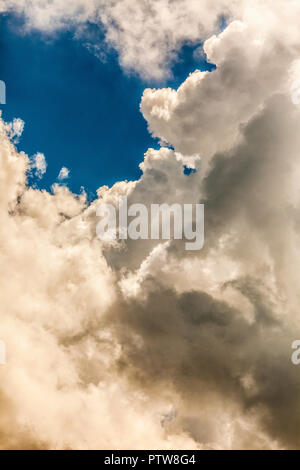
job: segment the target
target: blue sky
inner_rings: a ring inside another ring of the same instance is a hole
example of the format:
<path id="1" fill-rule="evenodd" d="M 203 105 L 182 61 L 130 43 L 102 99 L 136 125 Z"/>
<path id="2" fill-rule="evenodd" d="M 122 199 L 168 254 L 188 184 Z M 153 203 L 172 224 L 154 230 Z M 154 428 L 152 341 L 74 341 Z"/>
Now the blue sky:
<path id="1" fill-rule="evenodd" d="M 40 152 L 45 154 L 48 166 L 46 174 L 40 181 L 32 179 L 31 184 L 35 184 L 40 188 L 49 189 L 56 180 L 61 167 L 65 166 L 70 169 L 69 188 L 78 193 L 83 185 L 91 199 L 95 194 L 96 189 L 105 184 L 110 185 L 119 180 L 139 178 L 140 172 L 138 165 L 143 159 L 144 152 L 150 147 L 158 148 L 158 142 L 149 135 L 146 123 L 139 110 L 141 96 L 145 87 L 170 86 L 177 88 L 191 71 L 197 68 L 209 70 L 213 67 L 202 60 L 196 60 L 193 53 L 196 46 L 183 46 L 173 70 L 173 79 L 157 84 L 143 81 L 137 76 L 129 76 L 119 67 L 117 55 L 112 51 L 107 53 L 105 62 L 100 60 L 84 46 L 82 41 L 74 40 L 72 31 L 61 33 L 54 38 L 47 38 L 39 33 L 21 34 L 20 22 L 14 16 L 3 16 L 1 20 L 0 41 L 1 60 L 0 71 L 0 79 L 6 81 L 7 91 L 7 104 L 1 107 L 6 122 L 18 116 L 25 121 L 25 129 L 18 145 L 19 150 L 23 150 L 30 155 Z M 99 42 L 101 40 L 101 32 L 97 32 Z M 91 26 L 91 35 L 96 35 Z"/>

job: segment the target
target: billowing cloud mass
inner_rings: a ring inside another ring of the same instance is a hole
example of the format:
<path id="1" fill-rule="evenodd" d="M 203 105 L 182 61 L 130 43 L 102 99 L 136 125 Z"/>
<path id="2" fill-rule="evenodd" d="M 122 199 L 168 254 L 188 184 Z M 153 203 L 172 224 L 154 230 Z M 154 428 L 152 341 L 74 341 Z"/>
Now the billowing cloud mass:
<path id="1" fill-rule="evenodd" d="M 74 196 L 66 186 L 54 185 L 52 194 L 27 186 L 26 176 L 31 167 L 29 158 L 15 149 L 8 125 L 0 121 L 0 285 L 1 339 L 7 344 L 7 365 L 0 368 L 0 448 L 145 449 L 300 448 L 300 371 L 291 361 L 291 343 L 300 337 L 298 321 L 300 300 L 300 188 L 300 108 L 294 84 L 300 80 L 300 1 L 264 0 L 214 2 L 183 0 L 150 2 L 138 1 L 33 2 L 1 0 L 1 9 L 16 8 L 25 14 L 27 26 L 44 29 L 63 27 L 71 21 L 101 20 L 106 28 L 107 40 L 119 51 L 121 64 L 153 79 L 165 75 L 174 50 L 184 41 L 205 40 L 204 51 L 217 68 L 210 73 L 194 71 L 178 89 L 146 89 L 140 106 L 151 133 L 162 140 L 160 150 L 149 149 L 141 166 L 144 175 L 136 182 L 123 181 L 98 190 L 98 199 L 89 204 L 84 193 Z M 96 236 L 96 209 L 102 202 L 116 204 L 119 195 L 127 195 L 129 203 L 205 203 L 205 247 L 200 252 L 185 252 L 183 241 L 139 241 L 102 242 Z M 221 32 L 214 30 L 221 15 L 227 15 L 227 27 Z M 186 176 L 182 166 L 192 159 L 197 171 Z"/>

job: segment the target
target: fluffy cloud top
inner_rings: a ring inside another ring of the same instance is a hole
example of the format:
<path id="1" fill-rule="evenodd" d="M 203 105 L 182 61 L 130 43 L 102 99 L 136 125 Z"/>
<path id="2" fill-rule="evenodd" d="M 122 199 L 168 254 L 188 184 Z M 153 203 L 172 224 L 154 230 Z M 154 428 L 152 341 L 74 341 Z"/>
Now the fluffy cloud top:
<path id="1" fill-rule="evenodd" d="M 105 14 L 108 39 L 120 50 L 124 65 L 131 68 L 136 57 L 136 70 L 144 74 L 155 64 L 152 76 L 165 69 L 169 52 L 183 39 L 200 40 L 216 23 L 220 13 L 231 11 L 232 18 L 222 33 L 208 37 L 203 49 L 218 68 L 212 73 L 193 72 L 179 89 L 146 90 L 140 105 L 151 132 L 174 148 L 149 149 L 141 166 L 144 175 L 138 180 L 98 189 L 98 199 L 89 205 L 84 194 L 75 196 L 64 186 L 54 185 L 52 193 L 28 187 L 25 179 L 31 163 L 26 154 L 17 152 L 12 142 L 9 127 L 0 121 L 0 291 L 1 339 L 7 343 L 7 365 L 0 368 L 0 431 L 2 448 L 216 448 L 299 448 L 299 409 L 300 374 L 291 361 L 291 343 L 299 338 L 300 246 L 299 242 L 300 108 L 295 102 L 293 84 L 299 77 L 299 2 L 278 0 L 219 2 L 210 10 L 208 2 L 158 1 L 147 7 L 148 3 L 124 1 L 72 3 L 17 2 L 32 27 L 60 26 L 77 17 L 82 21 Z M 112 245 L 96 238 L 97 206 L 103 202 L 116 204 L 119 195 L 127 195 L 129 203 L 206 203 L 206 244 L 202 252 L 185 252 L 183 241 L 127 240 Z M 191 157 L 197 171 L 187 177 L 182 167 Z M 0 5 L 4 9 L 17 3 L 4 0 Z M 141 52 L 147 43 L 147 54 L 142 61 Z M 129 27 L 130 15 L 134 18 L 132 32 Z M 160 40 L 165 45 L 159 58 Z"/>

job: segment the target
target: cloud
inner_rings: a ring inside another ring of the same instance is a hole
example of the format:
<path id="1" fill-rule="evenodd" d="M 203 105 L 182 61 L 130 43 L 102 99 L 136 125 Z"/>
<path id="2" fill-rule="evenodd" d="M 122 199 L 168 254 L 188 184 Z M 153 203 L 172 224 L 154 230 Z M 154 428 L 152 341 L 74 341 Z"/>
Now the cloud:
<path id="1" fill-rule="evenodd" d="M 8 137 L 16 144 L 19 143 L 20 138 L 24 130 L 25 124 L 23 120 L 19 118 L 14 118 L 13 121 L 5 124 L 6 129 Z"/>
<path id="2" fill-rule="evenodd" d="M 151 132 L 169 145 L 147 151 L 141 165 L 142 175 L 138 181 L 120 181 L 112 187 L 99 187 L 97 200 L 89 204 L 85 194 L 75 195 L 64 185 L 55 184 L 51 193 L 27 186 L 26 176 L 30 170 L 30 159 L 13 145 L 10 126 L 0 121 L 0 279 L 1 339 L 7 346 L 7 365 L 0 368 L 0 431 L 2 448 L 120 448 L 197 449 L 298 448 L 300 375 L 298 369 L 291 362 L 291 343 L 299 337 L 299 244 L 300 108 L 293 100 L 293 83 L 299 79 L 299 2 L 265 1 L 226 2 L 234 14 L 223 32 L 207 37 L 203 50 L 218 68 L 210 73 L 194 71 L 178 89 L 146 89 L 142 98 L 141 109 Z M 101 242 L 96 236 L 97 208 L 102 202 L 117 205 L 119 195 L 127 195 L 129 203 L 205 203 L 205 247 L 199 252 L 186 252 L 182 241 L 124 240 L 114 243 Z M 209 28 L 214 26 L 218 13 L 205 10 L 208 4 L 191 2 L 185 14 L 180 0 L 170 9 L 165 2 L 154 3 L 151 16 L 143 1 L 134 13 L 132 36 L 126 29 L 126 17 L 136 3 L 108 2 L 107 38 L 117 27 L 116 48 L 123 37 L 125 46 L 120 59 L 129 69 L 136 56 L 136 70 L 146 74 L 150 64 L 165 67 L 166 55 L 191 27 L 190 40 L 204 36 L 188 22 L 192 11 Z M 58 2 L 41 12 L 41 3 L 31 3 L 25 13 L 29 25 L 45 24 L 42 13 L 52 17 L 55 26 Z M 144 63 L 140 57 L 144 39 L 158 32 L 158 43 L 151 42 Z M 94 12 L 93 3 L 81 8 L 81 19 Z M 188 161 L 197 170 L 189 175 L 183 173 Z M 173 37 L 169 27 L 174 24 L 182 25 Z M 68 8 L 70 20 L 75 14 L 75 2 Z M 162 48 L 162 63 L 158 59 L 156 46 Z M 132 37 L 140 39 L 134 51 L 131 41 Z M 110 27 L 110 17 L 117 19 Z"/>
<path id="3" fill-rule="evenodd" d="M 177 90 L 169 89 L 145 89 L 141 105 L 141 110 L 153 135 L 175 147 L 177 151 L 187 155 L 197 153 L 206 159 L 218 152 L 228 151 L 242 140 L 243 126 L 258 113 L 262 110 L 267 99 L 286 85 L 286 73 L 296 57 L 298 36 L 293 37 L 285 44 L 282 37 L 278 18 L 276 25 L 272 25 L 272 31 L 267 33 L 268 24 L 264 32 L 264 37 L 259 40 L 260 31 L 255 28 L 255 20 L 248 23 L 233 21 L 220 35 L 209 38 L 203 46 L 209 60 L 217 65 L 217 69 L 211 72 L 194 71 Z M 272 36 L 272 48 L 268 35 Z M 210 106 L 205 105 L 209 98 Z M 295 14 L 300 14 L 297 8 Z"/>
<path id="4" fill-rule="evenodd" d="M 231 16 L 233 11 L 240 11 L 239 2 L 235 0 L 216 0 L 213 5 L 209 0 L 198 1 L 194 0 L 155 0 L 151 2 L 144 0 L 85 0 L 67 1 L 55 0 L 51 2 L 44 0 L 29 2 L 25 0 L 0 0 L 0 11 L 11 11 L 24 17 L 26 30 L 39 30 L 43 33 L 50 34 L 63 29 L 75 29 L 77 37 L 85 42 L 86 22 L 96 25 L 104 32 L 106 45 L 117 50 L 121 66 L 128 71 L 137 73 L 147 80 L 160 80 L 166 78 L 170 73 L 170 65 L 174 61 L 181 46 L 185 42 L 200 42 L 212 32 L 219 31 L 221 15 Z M 88 33 L 86 38 L 89 49 L 95 50 L 95 54 L 99 56 L 99 43 L 93 44 Z"/>
<path id="5" fill-rule="evenodd" d="M 299 15 L 299 7 L 296 0 L 275 0 L 271 4 L 271 0 L 217 0 L 213 1 L 205 0 L 154 0 L 150 3 L 146 0 L 82 0 L 54 1 L 42 0 L 29 2 L 25 0 L 0 0 L 0 12 L 11 12 L 23 18 L 24 22 L 22 33 L 34 30 L 50 36 L 66 29 L 75 31 L 75 37 L 83 41 L 90 50 L 94 50 L 96 55 L 103 59 L 102 48 L 111 47 L 118 52 L 120 64 L 128 72 L 137 73 L 146 80 L 162 81 L 171 75 L 171 66 L 183 44 L 199 44 L 210 38 L 206 48 L 210 60 L 220 63 L 225 56 L 220 50 L 225 39 L 217 39 L 213 34 L 218 34 L 225 17 L 228 24 L 235 20 L 243 23 L 249 34 L 253 35 L 253 47 L 245 52 L 244 59 L 261 60 L 261 53 L 267 53 L 264 42 L 274 31 L 280 43 L 281 33 L 287 41 L 297 41 L 297 32 L 293 24 L 289 32 L 279 20 L 281 10 L 285 20 L 289 21 L 292 11 L 296 19 Z M 93 36 L 89 29 L 88 24 L 96 25 L 102 34 Z M 241 55 L 243 40 L 241 35 L 242 43 L 233 43 Z M 228 41 L 234 40 L 233 34 L 224 33 Z M 104 36 L 105 45 L 98 38 Z"/>
<path id="6" fill-rule="evenodd" d="M 35 174 L 38 178 L 42 178 L 45 173 L 46 173 L 47 165 L 46 160 L 44 154 L 40 153 L 38 153 L 33 156 L 33 160 L 31 166 L 32 169 L 34 169 Z"/>
<path id="7" fill-rule="evenodd" d="M 63 180 L 68 178 L 69 177 L 69 173 L 70 173 L 68 168 L 64 167 L 62 167 L 59 173 L 58 178 L 59 180 Z"/>

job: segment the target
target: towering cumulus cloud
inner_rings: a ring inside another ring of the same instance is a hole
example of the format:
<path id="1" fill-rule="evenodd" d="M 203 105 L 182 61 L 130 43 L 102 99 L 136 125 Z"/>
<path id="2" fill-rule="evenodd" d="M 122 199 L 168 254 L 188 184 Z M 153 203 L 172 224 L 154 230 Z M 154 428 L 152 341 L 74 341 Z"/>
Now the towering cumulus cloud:
<path id="1" fill-rule="evenodd" d="M 74 195 L 64 186 L 54 186 L 52 194 L 27 186 L 26 176 L 32 166 L 26 154 L 16 152 L 10 133 L 11 126 L 0 122 L 0 332 L 7 349 L 7 365 L 0 368 L 0 448 L 105 448 L 215 449 L 226 448 L 300 448 L 300 371 L 291 361 L 291 343 L 300 337 L 299 318 L 300 292 L 300 191 L 300 106 L 295 85 L 300 79 L 300 2 L 294 0 L 205 1 L 177 0 L 133 1 L 41 1 L 1 0 L 1 11 L 15 10 L 24 15 L 26 26 L 47 32 L 67 27 L 83 31 L 86 20 L 105 27 L 107 42 L 118 50 L 122 66 L 154 80 L 167 75 L 169 65 L 183 41 L 204 41 L 204 52 L 217 69 L 211 72 L 194 71 L 178 89 L 145 89 L 140 106 L 152 134 L 162 140 L 160 150 L 149 149 L 141 166 L 143 174 L 137 182 L 124 181 L 98 190 L 98 200 L 89 204 L 84 194 Z M 128 203 L 205 203 L 205 245 L 202 251 L 186 252 L 182 241 L 100 241 L 96 235 L 98 203 L 116 204 L 120 195 L 128 197 Z M 197 171 L 185 175 L 182 166 L 190 161 Z M 218 25 L 221 17 L 226 16 L 226 27 L 221 33 Z"/>

